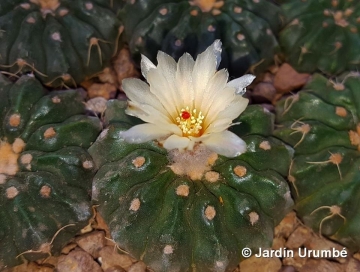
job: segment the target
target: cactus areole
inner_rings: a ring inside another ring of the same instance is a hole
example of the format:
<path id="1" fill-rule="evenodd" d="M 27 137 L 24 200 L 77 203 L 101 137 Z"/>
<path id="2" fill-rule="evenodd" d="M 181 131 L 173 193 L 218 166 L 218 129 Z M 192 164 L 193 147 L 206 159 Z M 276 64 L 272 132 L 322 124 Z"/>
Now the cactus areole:
<path id="1" fill-rule="evenodd" d="M 335 79 L 328 79 L 319 74 L 315 74 L 310 82 L 298 93 L 279 102 L 277 106 L 277 121 L 279 125 L 275 135 L 295 148 L 295 156 L 290 168 L 288 179 L 291 183 L 296 205 L 295 208 L 304 222 L 320 234 L 326 236 L 343 244 L 353 251 L 360 251 L 360 235 L 359 231 L 360 219 L 360 204 L 358 200 L 360 193 L 360 94 L 360 74 L 353 71 Z"/>
<path id="2" fill-rule="evenodd" d="M 54 92 L 47 94 L 42 85 L 32 76 L 22 76 L 17 82 L 13 83 L 0 74 L 0 208 L 0 270 L 22 263 L 25 259 L 32 260 L 47 257 L 60 252 L 61 248 L 81 229 L 87 225 L 92 213 L 90 199 L 91 181 L 95 171 L 95 164 L 86 150 L 96 138 L 102 127 L 98 119 L 84 115 L 84 107 L 81 96 L 78 92 L 73 90 Z"/>
<path id="3" fill-rule="evenodd" d="M 119 37 L 123 29 L 113 10 L 111 9 L 111 0 L 14 0 L 10 1 L 6 0 L 0 2 L 0 66 L 2 70 L 7 69 L 9 73 L 16 74 L 32 72 L 47 86 L 56 87 L 62 87 L 75 86 L 85 79 L 99 73 L 108 64 L 110 59 L 117 50 Z"/>
<path id="4" fill-rule="evenodd" d="M 287 173 L 293 151 L 271 136 L 273 116 L 258 105 L 246 108 L 247 100 L 241 96 L 254 77 L 249 75 L 228 82 L 227 70 L 216 71 L 220 61 L 221 41 L 216 41 L 208 49 L 197 57 L 195 62 L 188 53 L 181 57 L 178 63 L 164 52 L 159 52 L 157 67 L 144 56 L 141 64 L 143 74 L 148 83 L 135 79 L 128 79 L 123 82 L 124 89 L 129 98 L 128 104 L 118 101 L 109 101 L 104 120 L 108 125 L 89 150 L 99 170 L 93 181 L 93 199 L 99 206 L 99 211 L 109 225 L 112 237 L 121 247 L 156 271 L 223 271 L 234 268 L 241 260 L 241 250 L 247 246 L 255 251 L 260 247 L 267 247 L 271 245 L 274 225 L 279 222 L 292 205 L 288 186 L 283 177 Z M 135 116 L 147 122 L 142 124 Z"/>

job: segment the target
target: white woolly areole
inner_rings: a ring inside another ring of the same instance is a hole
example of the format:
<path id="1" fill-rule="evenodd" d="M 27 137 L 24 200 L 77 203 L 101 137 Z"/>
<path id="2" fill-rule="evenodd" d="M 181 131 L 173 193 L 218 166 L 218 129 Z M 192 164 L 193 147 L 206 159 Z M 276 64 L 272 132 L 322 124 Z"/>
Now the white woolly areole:
<path id="1" fill-rule="evenodd" d="M 7 175 L 1 174 L 0 175 L 0 185 L 5 184 L 7 179 L 6 176 Z"/>
<path id="2" fill-rule="evenodd" d="M 135 211 L 139 210 L 141 203 L 139 199 L 140 198 L 134 198 L 131 202 L 129 209 L 129 210 L 134 211 Z"/>
<path id="3" fill-rule="evenodd" d="M 174 250 L 172 246 L 170 245 L 166 245 L 163 250 L 164 254 L 172 254 Z"/>
<path id="4" fill-rule="evenodd" d="M 22 152 L 25 146 L 25 142 L 20 138 L 16 138 L 13 143 L 12 145 L 12 149 L 15 153 L 19 153 Z"/>
<path id="5" fill-rule="evenodd" d="M 216 215 L 216 211 L 214 207 L 209 205 L 210 206 L 207 206 L 204 212 L 205 217 L 209 220 L 213 220 L 213 219 Z"/>
<path id="6" fill-rule="evenodd" d="M 14 151 L 19 151 L 20 153 L 20 149 L 6 142 L 0 140 L 0 174 L 10 175 L 15 175 L 19 169 L 18 162 L 18 160 L 19 154 Z"/>
<path id="7" fill-rule="evenodd" d="M 6 189 L 6 196 L 8 199 L 12 199 L 16 197 L 19 193 L 18 189 L 16 187 L 12 186 Z"/>
<path id="8" fill-rule="evenodd" d="M 216 154 L 210 150 L 204 145 L 196 145 L 193 150 L 181 151 L 177 150 L 179 149 L 170 150 L 168 156 L 171 163 L 169 166 L 174 173 L 178 175 L 184 175 L 188 176 L 191 180 L 201 180 L 205 172 L 209 171 L 217 158 Z"/>
<path id="9" fill-rule="evenodd" d="M 176 188 L 176 194 L 180 196 L 187 197 L 189 194 L 190 189 L 188 185 L 184 184 L 180 185 Z"/>
<path id="10" fill-rule="evenodd" d="M 156 140 L 168 150 L 193 150 L 194 146 L 199 143 L 207 146 L 207 148 L 218 154 L 230 157 L 238 156 L 246 151 L 246 143 L 233 133 L 227 130 L 232 125 L 232 121 L 242 113 L 248 104 L 248 100 L 242 97 L 247 87 L 254 79 L 254 75 L 246 75 L 228 82 L 228 73 L 225 69 L 217 71 L 221 58 L 221 40 L 217 40 L 194 60 L 187 52 L 177 62 L 168 55 L 160 51 L 157 56 L 158 66 L 154 65 L 147 57 L 142 56 L 141 65 L 142 73 L 148 83 L 146 83 L 138 79 L 124 79 L 121 86 L 129 99 L 126 113 L 141 119 L 147 124 L 137 125 L 121 133 L 121 138 L 130 143 L 142 143 L 152 140 Z"/>

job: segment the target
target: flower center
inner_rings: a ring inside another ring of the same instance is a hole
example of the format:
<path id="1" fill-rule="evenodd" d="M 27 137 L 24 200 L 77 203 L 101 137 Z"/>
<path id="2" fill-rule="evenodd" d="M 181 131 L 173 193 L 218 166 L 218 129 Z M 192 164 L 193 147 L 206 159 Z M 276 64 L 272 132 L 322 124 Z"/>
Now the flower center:
<path id="1" fill-rule="evenodd" d="M 178 126 L 182 131 L 183 132 L 183 136 L 198 136 L 201 131 L 203 122 L 204 116 L 200 110 L 198 113 L 196 109 L 189 110 L 191 109 L 187 106 L 185 109 L 183 108 L 176 119 Z"/>

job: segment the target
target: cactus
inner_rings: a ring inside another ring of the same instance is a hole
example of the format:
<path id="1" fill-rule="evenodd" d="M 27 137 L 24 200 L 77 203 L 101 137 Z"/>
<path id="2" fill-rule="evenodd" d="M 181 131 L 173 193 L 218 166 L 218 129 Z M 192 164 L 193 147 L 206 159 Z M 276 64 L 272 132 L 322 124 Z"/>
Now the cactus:
<path id="1" fill-rule="evenodd" d="M 344 71 L 356 70 L 360 68 L 360 34 L 360 2 L 351 0 L 311 0 L 307 1 L 293 0 L 283 2 L 282 8 L 288 24 L 280 33 L 280 43 L 289 62 L 298 70 L 304 72 L 312 72 L 319 70 L 328 74 L 338 74 Z"/>
<path id="2" fill-rule="evenodd" d="M 264 68 L 272 61 L 274 53 L 277 52 L 278 46 L 276 35 L 281 28 L 280 8 L 268 0 L 205 1 L 201 0 L 186 1 L 182 0 L 170 1 L 149 0 L 151 1 L 128 1 L 120 15 L 125 28 L 126 38 L 134 55 L 139 57 L 139 53 L 146 55 L 150 60 L 154 61 L 158 50 L 162 50 L 177 60 L 185 51 L 194 56 L 203 51 L 216 39 L 221 39 L 225 49 L 222 56 L 223 62 L 221 67 L 227 67 L 231 75 L 236 76 L 243 75 L 251 66 Z"/>
<path id="3" fill-rule="evenodd" d="M 125 0 L 110 0 L 110 4 L 109 4 L 111 9 L 115 12 L 116 15 L 119 15 L 120 11 L 124 6 L 126 2 Z"/>
<path id="4" fill-rule="evenodd" d="M 9 69 L 11 74 L 25 73 L 31 71 L 46 85 L 54 87 L 74 86 L 82 81 L 87 77 L 93 76 L 101 71 L 109 61 L 113 54 L 117 51 L 119 36 L 123 28 L 110 6 L 117 4 L 118 0 L 15 0 L 11 1 L 6 0 L 0 2 L 0 67 Z"/>
<path id="5" fill-rule="evenodd" d="M 295 157 L 292 163 L 288 178 L 292 185 L 292 189 L 295 200 L 297 212 L 304 222 L 322 235 L 324 235 L 341 243 L 350 249 L 356 251 L 360 250 L 360 237 L 359 233 L 360 215 L 360 207 L 358 201 L 360 190 L 360 179 L 359 175 L 360 159 L 360 97 L 359 93 L 360 83 L 359 73 L 350 73 L 335 81 L 329 80 L 321 75 L 315 74 L 310 82 L 298 93 L 278 103 L 277 108 L 277 121 L 280 127 L 275 131 L 275 135 L 295 148 Z"/>
<path id="6" fill-rule="evenodd" d="M 233 132 L 242 137 L 248 147 L 248 152 L 234 158 L 227 158 L 207 151 L 199 147 L 191 153 L 179 153 L 177 149 L 169 152 L 155 141 L 138 144 L 127 143 L 121 137 L 121 132 L 138 123 L 139 119 L 125 115 L 126 102 L 111 100 L 108 104 L 104 117 L 108 126 L 89 150 L 99 170 L 93 181 L 93 199 L 99 206 L 99 211 L 109 225 L 112 237 L 121 247 L 135 257 L 141 259 L 156 271 L 224 271 L 236 267 L 241 259 L 241 248 L 248 247 L 255 251 L 260 247 L 271 247 L 274 227 L 291 207 L 292 203 L 288 186 L 282 176 L 286 175 L 291 159 L 292 151 L 279 141 L 271 136 L 273 116 L 260 106 L 249 106 L 236 122 L 242 123 L 232 128 Z M 197 167 L 205 159 L 207 162 L 200 174 Z M 187 159 L 181 161 L 186 155 L 191 157 Z M 180 174 L 183 169 L 187 174 Z"/>
<path id="7" fill-rule="evenodd" d="M 91 157 L 86 150 L 96 138 L 101 129 L 101 124 L 97 118 L 83 115 L 84 109 L 81 96 L 78 92 L 73 90 L 52 92 L 48 95 L 40 83 L 32 76 L 23 76 L 14 84 L 0 74 L 0 118 L 1 122 L 0 131 L 0 222 L 0 270 L 19 264 L 25 258 L 31 260 L 47 257 L 52 254 L 58 253 L 67 242 L 81 229 L 87 225 L 92 213 L 90 200 L 91 182 L 95 172 L 95 166 Z"/>

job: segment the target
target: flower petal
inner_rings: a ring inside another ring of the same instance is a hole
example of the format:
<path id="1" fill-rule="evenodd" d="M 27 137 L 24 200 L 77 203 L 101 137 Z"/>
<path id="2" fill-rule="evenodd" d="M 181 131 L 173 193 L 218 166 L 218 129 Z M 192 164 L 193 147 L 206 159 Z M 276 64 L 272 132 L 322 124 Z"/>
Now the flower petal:
<path id="1" fill-rule="evenodd" d="M 192 74 L 194 91 L 194 103 L 195 108 L 199 108 L 201 103 L 204 91 L 210 79 L 215 73 L 220 62 L 221 58 L 221 44 L 220 40 L 216 40 L 215 42 L 202 53 L 197 56 Z"/>
<path id="2" fill-rule="evenodd" d="M 223 98 L 223 91 L 227 83 L 228 77 L 228 72 L 224 69 L 222 69 L 214 74 L 209 80 L 207 85 L 204 91 L 203 90 L 203 95 L 200 106 L 197 110 L 201 110 L 204 115 L 206 116 L 209 112 L 215 99 L 218 100 L 222 100 Z"/>
<path id="3" fill-rule="evenodd" d="M 249 100 L 240 96 L 235 96 L 235 99 L 228 105 L 216 116 L 216 120 L 228 119 L 233 120 L 239 116 L 246 108 L 249 102 Z"/>
<path id="4" fill-rule="evenodd" d="M 174 125 L 172 121 L 165 115 L 158 111 L 156 109 L 149 105 L 144 104 L 140 104 L 136 102 L 130 101 L 128 101 L 128 107 L 125 111 L 127 114 L 139 118 L 145 122 L 156 124 L 167 125 Z"/>
<path id="5" fill-rule="evenodd" d="M 204 134 L 207 134 L 218 133 L 227 129 L 228 129 L 231 124 L 233 119 L 225 118 L 221 119 L 218 119 L 213 122 L 208 126 L 204 132 Z"/>
<path id="6" fill-rule="evenodd" d="M 156 67 L 145 55 L 141 55 L 141 61 L 140 65 L 142 74 L 143 75 L 145 79 L 147 79 L 147 75 L 150 69 L 156 69 Z"/>
<path id="7" fill-rule="evenodd" d="M 144 121 L 155 125 L 159 127 L 160 129 L 169 131 L 177 135 L 182 135 L 182 131 L 181 130 L 177 125 L 172 122 L 165 116 L 159 113 L 156 113 L 156 110 L 147 105 L 143 105 L 139 106 L 136 103 L 129 101 L 129 106 L 126 110 L 125 112 L 130 115 L 137 117 Z"/>
<path id="8" fill-rule="evenodd" d="M 177 108 L 182 108 L 182 100 L 177 91 L 175 83 L 175 77 L 176 69 L 177 65 L 173 58 L 163 52 L 159 51 L 157 58 L 158 60 L 158 64 L 157 69 L 151 69 L 147 75 L 147 79 L 150 85 L 150 90 L 158 99 L 162 103 L 163 107 L 167 110 L 168 114 L 174 118 L 181 111 Z"/>
<path id="9" fill-rule="evenodd" d="M 249 100 L 240 96 L 235 96 L 235 99 L 218 114 L 211 123 L 207 126 L 205 131 L 204 132 L 205 134 L 210 133 L 215 133 L 220 132 L 227 129 L 232 125 L 232 121 L 240 115 L 246 108 L 248 104 Z"/>
<path id="10" fill-rule="evenodd" d="M 182 137 L 177 135 L 172 135 L 166 139 L 163 143 L 163 147 L 169 150 L 176 149 L 176 148 L 180 150 L 186 149 L 189 145 L 190 143 L 190 139 L 186 137 Z"/>
<path id="11" fill-rule="evenodd" d="M 215 152 L 220 155 L 222 155 L 228 157 L 235 157 L 245 152 L 246 150 L 246 143 L 240 138 L 235 134 L 227 130 L 219 133 L 210 134 L 208 137 L 204 137 L 202 143 L 208 147 L 211 150 Z"/>
<path id="12" fill-rule="evenodd" d="M 179 60 L 177 65 L 177 69 L 175 77 L 178 94 L 181 95 L 183 101 L 183 105 L 184 109 L 187 106 L 191 107 L 193 105 L 194 97 L 194 92 L 192 79 L 192 75 L 193 69 L 195 62 L 191 56 L 190 54 L 186 53 L 182 56 L 181 56 Z"/>
<path id="13" fill-rule="evenodd" d="M 172 133 L 170 131 L 159 128 L 159 126 L 152 124 L 141 124 L 130 128 L 129 130 L 120 132 L 120 136 L 127 142 L 132 143 L 143 143 L 152 140 L 167 136 L 168 135 Z"/>
<path id="14" fill-rule="evenodd" d="M 130 100 L 137 103 L 150 105 L 157 110 L 163 114 L 165 115 L 169 114 L 167 112 L 160 102 L 157 97 L 150 92 L 150 88 L 148 84 L 139 79 L 129 78 L 131 79 L 123 79 L 122 82 L 122 87 L 124 91 Z"/>
<path id="15" fill-rule="evenodd" d="M 216 58 L 216 68 L 217 70 L 221 61 L 222 45 L 221 41 L 218 39 L 214 41 L 213 46 L 213 52 Z"/>
<path id="16" fill-rule="evenodd" d="M 216 120 L 219 113 L 228 107 L 232 102 L 235 98 L 236 96 L 234 93 L 234 89 L 229 87 L 225 87 L 223 90 L 219 91 L 218 96 L 214 99 L 204 120 L 204 129 L 206 129 L 210 124 Z"/>
<path id="17" fill-rule="evenodd" d="M 235 88 L 236 91 L 234 92 L 238 95 L 243 95 L 246 91 L 246 87 L 252 83 L 252 82 L 255 78 L 255 76 L 250 74 L 246 74 L 239 78 L 237 78 L 228 82 L 227 86 L 230 87 Z"/>

